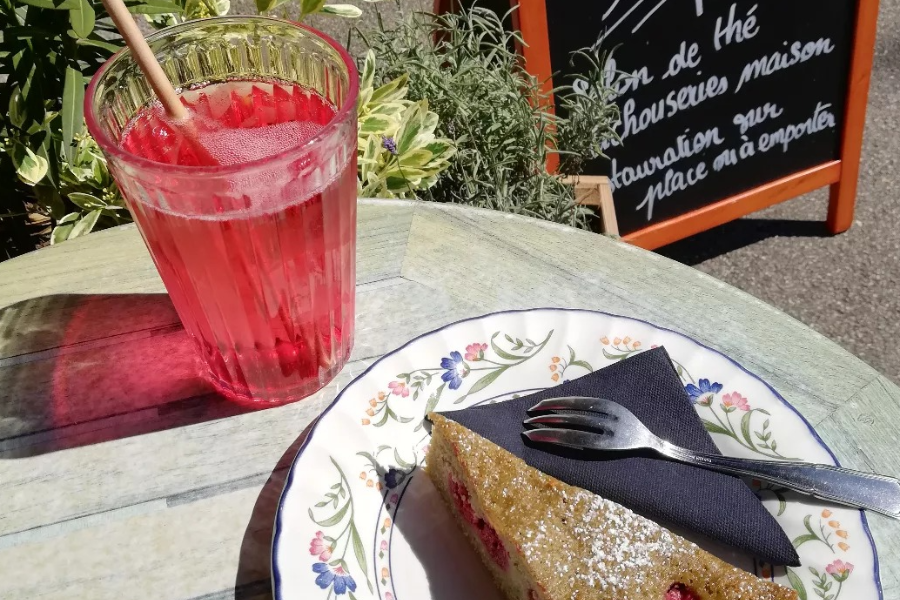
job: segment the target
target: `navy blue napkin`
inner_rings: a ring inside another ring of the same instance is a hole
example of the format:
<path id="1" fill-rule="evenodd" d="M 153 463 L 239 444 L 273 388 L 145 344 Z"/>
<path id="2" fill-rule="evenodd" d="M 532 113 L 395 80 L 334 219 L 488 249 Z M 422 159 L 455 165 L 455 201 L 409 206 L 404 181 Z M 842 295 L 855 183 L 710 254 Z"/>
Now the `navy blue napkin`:
<path id="1" fill-rule="evenodd" d="M 602 397 L 622 404 L 634 413 L 651 431 L 677 445 L 702 452 L 719 453 L 696 412 L 665 350 L 657 347 L 580 378 L 522 398 L 442 414 L 504 448 L 534 467 L 562 481 L 598 494 L 666 526 L 694 533 L 727 545 L 775 565 L 799 565 L 799 558 L 788 537 L 746 484 L 738 478 L 649 456 L 633 456 L 609 458 L 561 456 L 538 446 L 530 446 L 521 434 L 528 409 L 542 399 L 563 396 Z"/>

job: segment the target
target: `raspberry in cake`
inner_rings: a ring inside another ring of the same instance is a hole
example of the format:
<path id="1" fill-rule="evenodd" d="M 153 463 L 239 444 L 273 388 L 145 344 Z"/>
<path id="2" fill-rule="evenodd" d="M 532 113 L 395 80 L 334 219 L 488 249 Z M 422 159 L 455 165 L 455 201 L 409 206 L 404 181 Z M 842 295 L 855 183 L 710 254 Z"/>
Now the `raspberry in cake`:
<path id="1" fill-rule="evenodd" d="M 431 413 L 433 428 L 426 470 L 463 531 L 509 600 L 798 600 L 795 591 L 759 578 L 728 564 L 646 518 L 589 492 L 563 483 L 531 467 L 502 448 L 443 416 Z"/>

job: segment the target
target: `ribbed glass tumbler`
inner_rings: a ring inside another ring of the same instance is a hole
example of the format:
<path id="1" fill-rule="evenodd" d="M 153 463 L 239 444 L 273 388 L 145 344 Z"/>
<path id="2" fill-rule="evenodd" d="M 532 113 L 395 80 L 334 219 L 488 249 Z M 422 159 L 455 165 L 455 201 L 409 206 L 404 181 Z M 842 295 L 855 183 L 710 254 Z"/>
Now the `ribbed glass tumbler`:
<path id="1" fill-rule="evenodd" d="M 349 54 L 328 37 L 300 25 L 264 17 L 226 17 L 189 22 L 159 32 L 147 39 L 192 116 L 184 123 L 169 122 L 128 51 L 113 56 L 91 81 L 85 101 L 88 128 L 101 147 L 186 330 L 195 343 L 212 383 L 227 397 L 243 403 L 266 404 L 290 402 L 308 396 L 328 383 L 342 368 L 350 355 L 354 334 L 356 217 L 356 111 L 358 76 Z"/>

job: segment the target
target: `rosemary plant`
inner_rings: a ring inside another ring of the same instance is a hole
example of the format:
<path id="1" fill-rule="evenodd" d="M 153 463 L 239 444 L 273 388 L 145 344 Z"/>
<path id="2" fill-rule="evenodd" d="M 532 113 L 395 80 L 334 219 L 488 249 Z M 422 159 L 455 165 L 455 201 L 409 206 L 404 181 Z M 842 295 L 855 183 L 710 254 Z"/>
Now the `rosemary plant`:
<path id="1" fill-rule="evenodd" d="M 559 102 L 556 116 L 549 109 L 553 100 L 541 92 L 541 83 L 524 70 L 515 46 L 522 40 L 505 25 L 510 18 L 478 6 L 439 16 L 423 13 L 408 14 L 396 27 L 386 29 L 382 21 L 375 32 L 359 32 L 365 42 L 376 53 L 379 76 L 385 81 L 409 73 L 409 100 L 425 100 L 440 119 L 436 135 L 454 140 L 457 152 L 434 186 L 422 193 L 423 199 L 464 204 L 520 214 L 586 228 L 589 211 L 575 203 L 573 186 L 564 183 L 564 177 L 578 174 L 586 161 L 601 155 L 602 143 L 616 138 L 615 128 L 620 116 L 613 101 L 615 94 L 608 81 L 605 58 L 597 49 L 575 53 L 572 58 L 587 63 L 579 90 L 568 84 L 553 90 Z M 559 154 L 561 168 L 553 175 L 545 168 L 551 152 Z"/>

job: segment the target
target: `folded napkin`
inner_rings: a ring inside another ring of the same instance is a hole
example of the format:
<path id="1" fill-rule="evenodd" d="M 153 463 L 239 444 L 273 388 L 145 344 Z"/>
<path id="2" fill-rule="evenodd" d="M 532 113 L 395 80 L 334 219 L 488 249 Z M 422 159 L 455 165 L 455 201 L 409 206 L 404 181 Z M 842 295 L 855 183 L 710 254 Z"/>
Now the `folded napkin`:
<path id="1" fill-rule="evenodd" d="M 709 453 L 720 453 L 703 426 L 665 350 L 657 347 L 588 375 L 529 396 L 495 404 L 441 413 L 520 457 L 528 464 L 566 483 L 589 490 L 669 527 L 696 533 L 715 541 L 726 544 L 774 565 L 799 565 L 799 557 L 785 533 L 744 482 L 735 477 L 649 456 L 599 458 L 571 454 L 567 457 L 546 450 L 546 446 L 528 445 L 521 434 L 528 409 L 542 399 L 563 396 L 600 397 L 618 402 L 628 408 L 654 433 L 678 446 Z"/>

